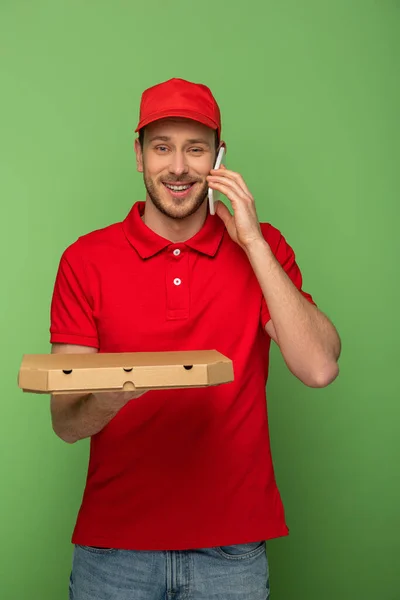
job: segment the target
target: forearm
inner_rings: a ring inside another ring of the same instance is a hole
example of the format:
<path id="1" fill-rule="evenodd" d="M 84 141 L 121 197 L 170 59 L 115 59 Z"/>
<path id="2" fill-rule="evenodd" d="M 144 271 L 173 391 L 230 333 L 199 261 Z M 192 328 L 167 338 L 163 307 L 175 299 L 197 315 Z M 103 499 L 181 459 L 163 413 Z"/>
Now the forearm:
<path id="1" fill-rule="evenodd" d="M 313 387 L 321 387 L 331 382 L 338 374 L 337 362 L 340 352 L 340 339 L 335 328 L 327 317 L 306 299 L 297 289 L 274 256 L 267 242 L 259 240 L 246 250 L 250 262 L 260 284 L 265 299 L 268 306 L 279 346 L 286 363 L 291 371 L 305 383 Z"/>
<path id="2" fill-rule="evenodd" d="M 85 396 L 72 395 L 68 394 L 58 395 L 51 396 L 51 409 L 53 428 L 55 432 L 60 438 L 69 443 L 73 443 L 81 439 L 93 436 L 104 428 L 117 413 L 127 402 L 126 396 L 117 396 L 114 394 L 106 394 L 89 394 Z"/>

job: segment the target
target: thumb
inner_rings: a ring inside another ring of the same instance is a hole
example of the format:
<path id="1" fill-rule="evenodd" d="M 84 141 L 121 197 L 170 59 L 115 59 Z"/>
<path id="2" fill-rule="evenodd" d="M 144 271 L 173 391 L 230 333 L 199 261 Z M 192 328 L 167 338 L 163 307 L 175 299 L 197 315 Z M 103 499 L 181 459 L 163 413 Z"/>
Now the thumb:
<path id="1" fill-rule="evenodd" d="M 215 209 L 216 214 L 221 218 L 225 225 L 227 227 L 232 217 L 227 207 L 222 201 L 218 201 L 216 204 Z"/>

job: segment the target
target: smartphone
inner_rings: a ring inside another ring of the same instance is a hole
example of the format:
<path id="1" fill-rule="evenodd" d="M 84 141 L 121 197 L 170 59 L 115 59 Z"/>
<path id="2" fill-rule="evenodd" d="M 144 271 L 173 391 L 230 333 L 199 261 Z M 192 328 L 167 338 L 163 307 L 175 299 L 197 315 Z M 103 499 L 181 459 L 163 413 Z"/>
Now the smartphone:
<path id="1" fill-rule="evenodd" d="M 210 188 L 208 190 L 208 196 L 210 213 L 211 215 L 215 215 L 215 202 L 217 198 L 215 197 L 216 193 L 216 191 Z M 216 160 L 214 167 L 214 171 L 220 168 L 225 152 L 225 148 L 226 147 L 222 146 L 219 151 Z"/>

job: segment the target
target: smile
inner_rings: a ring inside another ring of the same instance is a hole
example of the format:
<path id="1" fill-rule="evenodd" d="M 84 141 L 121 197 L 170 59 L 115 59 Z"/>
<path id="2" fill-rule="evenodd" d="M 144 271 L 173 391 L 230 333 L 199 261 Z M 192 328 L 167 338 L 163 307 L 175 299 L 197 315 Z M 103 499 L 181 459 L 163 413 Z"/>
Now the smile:
<path id="1" fill-rule="evenodd" d="M 189 193 L 191 189 L 194 185 L 196 183 L 184 184 L 176 184 L 162 183 L 173 196 L 182 198 L 189 194 Z"/>
<path id="2" fill-rule="evenodd" d="M 170 189 L 173 191 L 183 191 L 189 189 L 193 184 L 180 185 L 176 185 L 170 184 L 165 183 L 164 185 L 169 189 Z"/>

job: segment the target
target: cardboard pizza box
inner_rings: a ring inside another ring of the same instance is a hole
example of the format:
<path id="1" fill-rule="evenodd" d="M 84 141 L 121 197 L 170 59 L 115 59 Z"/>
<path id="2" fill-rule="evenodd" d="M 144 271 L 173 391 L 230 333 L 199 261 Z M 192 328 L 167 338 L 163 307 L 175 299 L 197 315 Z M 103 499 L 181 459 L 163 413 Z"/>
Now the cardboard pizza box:
<path id="1" fill-rule="evenodd" d="M 18 377 L 18 387 L 27 392 L 50 394 L 110 391 L 128 391 L 146 389 L 163 389 L 201 387 L 214 386 L 234 381 L 233 365 L 230 359 L 215 350 L 196 351 L 162 352 L 111 353 L 75 354 L 28 354 L 23 356 Z"/>

